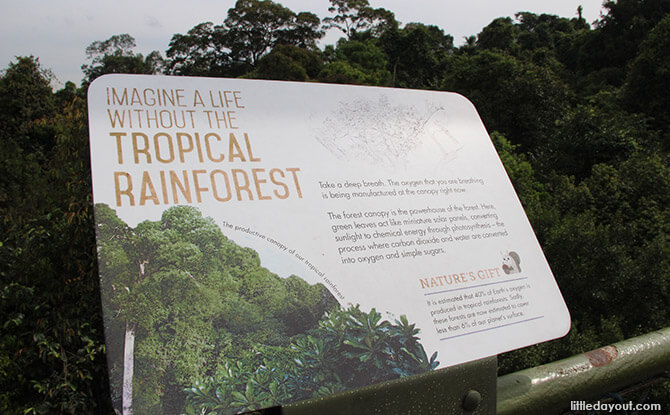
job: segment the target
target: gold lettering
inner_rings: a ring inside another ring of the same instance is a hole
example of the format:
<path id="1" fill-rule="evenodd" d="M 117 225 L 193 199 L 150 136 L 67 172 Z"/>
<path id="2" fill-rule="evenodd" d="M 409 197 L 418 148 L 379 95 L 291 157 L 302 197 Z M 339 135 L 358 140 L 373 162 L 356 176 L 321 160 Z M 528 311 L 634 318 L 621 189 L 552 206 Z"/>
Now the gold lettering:
<path id="1" fill-rule="evenodd" d="M 177 133 L 176 136 L 177 144 L 179 155 L 180 162 L 185 163 L 185 153 L 191 152 L 194 149 L 192 137 L 186 133 Z M 183 144 L 182 138 L 186 137 L 188 141 L 188 145 L 186 148 Z"/>
<path id="2" fill-rule="evenodd" d="M 231 172 L 232 174 L 237 196 L 237 199 L 241 201 L 242 197 L 241 192 L 245 190 L 248 196 L 249 196 L 249 200 L 253 200 L 253 192 L 249 189 L 250 183 L 247 174 L 244 170 L 238 169 L 232 169 Z M 245 183 L 241 183 L 238 179 L 238 178 L 241 175 Z"/>
<path id="3" fill-rule="evenodd" d="M 272 197 L 263 195 L 261 189 L 261 184 L 265 183 L 268 181 L 266 179 L 262 179 L 258 177 L 259 172 L 260 173 L 264 173 L 266 169 L 261 169 L 255 168 L 257 169 L 252 169 L 252 174 L 254 181 L 255 186 L 259 200 L 268 200 Z"/>
<path id="4" fill-rule="evenodd" d="M 193 107 L 195 107 L 199 105 L 203 107 L 205 107 L 205 104 L 202 97 L 198 90 L 195 90 L 194 94 Z"/>
<path id="5" fill-rule="evenodd" d="M 246 146 L 249 156 L 251 162 L 258 162 L 262 160 L 259 158 L 255 158 L 253 154 L 251 146 L 249 137 L 247 133 L 244 133 L 244 135 Z"/>
<path id="6" fill-rule="evenodd" d="M 157 205 L 160 204 L 159 200 L 152 182 L 148 172 L 144 171 L 142 179 L 140 200 L 139 205 L 143 207 L 148 199 L 152 201 Z"/>
<path id="7" fill-rule="evenodd" d="M 245 162 L 246 160 L 238 142 L 234 134 L 230 132 L 229 137 L 229 158 L 228 160 L 232 162 L 235 158 L 240 158 L 240 161 Z"/>
<path id="8" fill-rule="evenodd" d="M 130 105 L 132 105 L 139 104 L 140 106 L 142 105 L 142 101 L 140 96 L 139 93 L 136 88 L 133 88 L 132 91 L 131 96 L 131 100 Z"/>
<path id="9" fill-rule="evenodd" d="M 155 155 L 157 160 L 162 163 L 169 163 L 175 160 L 174 148 L 170 135 L 166 133 L 158 133 L 154 135 L 154 140 Z M 161 155 L 159 141 L 159 137 L 166 137 L 168 146 L 169 157 L 164 159 Z"/>
<path id="10" fill-rule="evenodd" d="M 202 202 L 202 200 L 201 193 L 210 190 L 206 187 L 201 187 L 199 183 L 198 175 L 201 174 L 205 174 L 208 172 L 205 170 L 193 170 L 192 175 L 193 173 L 193 179 L 194 187 L 196 194 L 196 198 L 198 202 Z"/>
<path id="11" fill-rule="evenodd" d="M 130 206 L 134 206 L 134 197 L 132 193 L 133 186 L 132 185 L 132 179 L 129 173 L 125 172 L 114 172 L 115 193 L 116 197 L 116 206 L 122 206 L 121 196 L 124 195 L 128 197 L 130 204 Z M 120 177 L 125 177 L 127 186 L 124 190 L 121 189 L 120 182 Z"/>
<path id="12" fill-rule="evenodd" d="M 221 153 L 220 157 L 216 158 L 212 155 L 212 152 L 210 143 L 209 138 L 214 137 L 218 140 L 216 141 L 222 141 L 221 137 L 217 134 L 213 133 L 209 133 L 205 135 L 205 144 L 207 152 L 208 157 L 211 161 L 216 162 L 221 162 L 225 160 L 225 155 Z"/>
<path id="13" fill-rule="evenodd" d="M 122 146 L 121 139 L 123 137 L 127 135 L 126 133 L 120 132 L 110 132 L 109 135 L 115 137 L 116 139 L 117 155 L 117 159 L 119 164 L 123 164 Z"/>
<path id="14" fill-rule="evenodd" d="M 143 90 L 143 96 L 145 104 L 149 106 L 152 106 L 156 104 L 155 94 L 154 90 L 153 90 L 149 88 Z M 152 94 L 150 95 L 152 96 L 148 97 L 148 93 Z"/>
<path id="15" fill-rule="evenodd" d="M 173 195 L 173 204 L 178 204 L 179 203 L 177 195 L 177 186 L 188 203 L 192 203 L 191 195 L 190 190 L 190 185 L 188 180 L 187 171 L 183 169 L 183 182 L 180 182 L 179 178 L 175 172 L 171 170 L 170 172 L 170 177 L 171 187 Z"/>
<path id="16" fill-rule="evenodd" d="M 120 96 L 118 95 L 115 88 L 112 88 L 112 105 L 127 105 L 128 103 L 128 98 L 127 91 L 124 87 L 122 95 Z"/>
<path id="17" fill-rule="evenodd" d="M 213 195 L 215 199 L 221 202 L 225 202 L 229 201 L 232 197 L 228 176 L 225 171 L 221 170 L 213 170 L 210 174 Z M 214 179 L 215 174 L 221 174 L 223 177 L 225 182 L 225 186 L 227 193 L 226 197 L 221 197 L 219 194 L 215 178 Z"/>
<path id="18" fill-rule="evenodd" d="M 168 198 L 167 184 L 166 182 L 165 171 L 160 171 L 160 175 L 161 187 L 163 198 L 163 202 L 164 204 L 168 204 L 169 199 Z"/>
<path id="19" fill-rule="evenodd" d="M 302 198 L 302 194 L 300 186 L 297 175 L 297 172 L 301 170 L 298 168 L 288 168 L 285 170 L 292 173 L 293 178 L 297 193 L 299 198 Z"/>
<path id="20" fill-rule="evenodd" d="M 235 102 L 235 106 L 238 108 L 246 108 L 242 105 L 240 105 L 240 103 L 241 97 L 239 96 L 241 93 L 241 91 L 233 91 L 234 100 Z"/>
<path id="21" fill-rule="evenodd" d="M 146 162 L 151 165 L 151 157 L 149 153 L 149 145 L 148 136 L 142 133 L 136 132 L 132 132 L 134 161 L 136 165 L 140 163 L 139 159 L 139 155 L 143 153 L 146 157 Z M 143 138 L 144 147 L 142 148 L 139 147 L 138 138 Z"/>
<path id="22" fill-rule="evenodd" d="M 284 193 L 279 193 L 276 189 L 272 192 L 280 199 L 285 199 L 289 197 L 289 189 L 287 185 L 282 181 L 276 179 L 274 174 L 279 174 L 283 179 L 285 176 L 282 170 L 275 168 L 276 169 L 271 169 L 269 173 L 271 182 L 276 185 L 280 186 L 284 189 Z"/>

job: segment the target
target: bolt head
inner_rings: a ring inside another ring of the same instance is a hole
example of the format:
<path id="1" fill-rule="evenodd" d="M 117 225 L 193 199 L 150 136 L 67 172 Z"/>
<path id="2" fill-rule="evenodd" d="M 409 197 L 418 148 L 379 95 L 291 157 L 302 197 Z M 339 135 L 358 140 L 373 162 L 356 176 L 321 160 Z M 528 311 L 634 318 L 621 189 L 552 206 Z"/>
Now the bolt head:
<path id="1" fill-rule="evenodd" d="M 466 394 L 463 399 L 462 406 L 464 410 L 469 412 L 474 411 L 478 407 L 482 400 L 482 396 L 478 391 L 474 390 L 469 390 Z"/>

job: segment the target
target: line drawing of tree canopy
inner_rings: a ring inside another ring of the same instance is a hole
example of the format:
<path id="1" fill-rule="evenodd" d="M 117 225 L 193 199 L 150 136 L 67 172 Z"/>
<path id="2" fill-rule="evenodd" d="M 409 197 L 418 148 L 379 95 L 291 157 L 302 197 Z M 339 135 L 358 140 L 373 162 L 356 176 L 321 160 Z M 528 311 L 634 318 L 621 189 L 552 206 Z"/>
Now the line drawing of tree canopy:
<path id="1" fill-rule="evenodd" d="M 377 101 L 361 98 L 357 98 L 350 102 L 341 102 L 336 110 L 324 119 L 316 135 L 316 139 L 327 149 L 339 159 L 353 159 L 393 169 L 406 166 L 410 154 L 422 147 L 428 146 L 439 154 L 438 161 L 448 161 L 454 159 L 460 146 L 459 142 L 449 131 L 446 110 L 443 106 L 426 100 L 425 109 L 421 110 L 412 105 L 393 105 L 387 96 L 381 95 Z"/>

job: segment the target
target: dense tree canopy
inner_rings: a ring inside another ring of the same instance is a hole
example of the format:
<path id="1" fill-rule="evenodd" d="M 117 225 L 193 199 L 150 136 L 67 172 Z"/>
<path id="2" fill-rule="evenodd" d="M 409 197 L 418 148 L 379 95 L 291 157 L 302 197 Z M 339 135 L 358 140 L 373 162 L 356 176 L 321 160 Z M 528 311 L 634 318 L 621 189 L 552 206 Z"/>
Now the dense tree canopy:
<path id="1" fill-rule="evenodd" d="M 86 76 L 86 80 L 89 84 L 94 79 L 104 74 L 111 73 L 153 74 L 158 72 L 162 66 L 163 60 L 159 52 L 153 51 L 145 57 L 141 54 L 137 54 L 132 51 L 136 45 L 134 38 L 126 33 L 121 35 L 115 35 L 104 41 L 96 41 L 90 44 L 86 49 L 86 57 L 92 61 L 88 64 L 82 65 L 82 70 Z"/>
<path id="2" fill-rule="evenodd" d="M 315 14 L 308 12 L 296 13 L 278 3 L 267 0 L 238 0 L 233 8 L 229 9 L 227 18 L 220 25 L 215 25 L 211 22 L 202 23 L 189 30 L 186 35 L 176 34 L 172 37 L 167 52 L 167 62 L 166 73 L 182 75 L 239 76 L 251 71 L 264 56 L 275 48 L 284 45 L 290 45 L 309 50 L 316 50 L 316 41 L 325 34 L 320 25 L 320 20 Z"/>
<path id="3" fill-rule="evenodd" d="M 605 2 L 602 18 L 591 28 L 581 17 L 560 17 L 526 11 L 496 19 L 457 48 L 447 29 L 418 23 L 399 24 L 390 10 L 370 8 L 368 1 L 331 1 L 331 15 L 322 21 L 311 12 L 295 12 L 270 0 L 241 0 L 216 22 L 204 22 L 170 39 L 164 60 L 158 52 L 138 55 L 131 35 L 118 35 L 89 45 L 81 88 L 69 82 L 59 91 L 52 90 L 50 75 L 35 57 L 19 57 L 0 74 L 0 313 L 0 413 L 112 413 L 105 356 L 119 358 L 123 344 L 104 345 L 100 287 L 116 309 L 106 328 L 121 333 L 131 328 L 136 337 L 137 372 L 149 381 L 137 387 L 138 408 L 188 407 L 194 410 L 234 404 L 241 409 L 272 401 L 272 395 L 287 392 L 270 386 L 261 367 L 283 368 L 297 389 L 312 377 L 333 390 L 360 382 L 363 376 L 384 376 L 384 370 L 343 371 L 314 369 L 320 350 L 360 357 L 367 353 L 355 340 L 367 328 L 382 345 L 412 344 L 408 349 L 425 368 L 435 363 L 413 342 L 413 327 L 408 321 L 382 321 L 374 310 L 342 309 L 322 315 L 332 304 L 324 302 L 323 290 L 292 276 L 283 280 L 260 266 L 257 254 L 229 242 L 207 219 L 188 209 L 169 210 L 160 221 L 128 227 L 109 209 L 99 209 L 100 263 L 96 259 L 85 104 L 86 85 L 104 73 L 155 73 L 331 82 L 457 91 L 475 103 L 518 193 L 572 313 L 572 330 L 566 338 L 506 354 L 498 358 L 501 373 L 547 362 L 670 325 L 670 149 L 668 88 L 670 0 L 622 0 Z M 190 302 L 199 304 L 194 315 L 169 314 L 161 304 Z M 192 352 L 180 360 L 173 357 L 185 337 L 199 333 Z M 320 49 L 318 43 L 326 29 L 340 30 L 345 37 Z M 219 371 L 207 373 L 198 362 L 221 355 Z M 350 339 L 346 346 L 329 337 L 335 323 Z M 391 370 L 414 374 L 410 360 L 397 360 Z M 231 382 L 238 390 L 223 397 L 216 388 Z M 667 384 L 654 392 L 658 403 L 668 394 Z M 174 389 L 151 388 L 160 377 Z M 302 352 L 301 368 L 285 369 Z M 247 352 L 234 355 L 233 341 Z M 267 387 L 247 393 L 253 382 Z M 164 294 L 159 298 L 149 294 L 158 286 Z M 266 366 L 252 350 L 262 350 Z M 195 375 L 202 383 L 183 384 Z M 146 312 L 148 303 L 157 304 L 153 313 Z"/>
<path id="4" fill-rule="evenodd" d="M 292 335 L 305 332 L 316 325 L 326 311 L 334 307 L 337 303 L 322 285 L 311 286 L 297 276 L 282 279 L 261 267 L 257 253 L 248 248 L 242 248 L 226 238 L 212 219 L 202 217 L 195 208 L 180 206 L 165 210 L 160 221 L 141 223 L 133 229 L 122 222 L 107 205 L 96 206 L 98 241 L 99 269 L 104 303 L 111 307 L 106 316 L 106 332 L 113 338 L 122 339 L 130 333 L 136 339 L 130 351 L 134 359 L 136 386 L 133 391 L 133 408 L 141 413 L 181 412 L 186 398 L 183 389 L 195 380 L 210 376 L 219 365 L 241 359 L 261 345 L 279 347 L 287 344 Z M 127 358 L 127 345 L 111 343 L 107 351 L 111 373 L 121 373 Z M 121 382 L 121 376 L 114 376 L 112 382 Z"/>
<path id="5" fill-rule="evenodd" d="M 398 24 L 393 13 L 385 9 L 381 8 L 373 9 L 369 4 L 369 0 L 329 0 L 332 6 L 328 9 L 335 16 L 324 18 L 324 28 L 328 29 L 332 28 L 340 30 L 349 39 L 355 38 L 359 34 L 367 32 L 373 34 L 378 35 L 387 30 L 397 28 Z"/>

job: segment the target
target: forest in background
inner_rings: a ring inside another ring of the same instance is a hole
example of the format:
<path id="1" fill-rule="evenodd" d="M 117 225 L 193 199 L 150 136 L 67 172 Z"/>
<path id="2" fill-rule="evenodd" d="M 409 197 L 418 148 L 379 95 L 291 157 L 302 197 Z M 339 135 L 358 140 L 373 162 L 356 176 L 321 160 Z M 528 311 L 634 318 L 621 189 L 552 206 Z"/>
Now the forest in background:
<path id="1" fill-rule="evenodd" d="M 370 8 L 366 0 L 331 0 L 332 15 L 322 20 L 310 12 L 294 12 L 268 0 L 240 0 L 219 23 L 201 23 L 184 34 L 174 34 L 165 53 L 136 54 L 134 38 L 126 34 L 93 43 L 86 50 L 89 59 L 82 67 L 84 78 L 79 86 L 69 81 L 61 90 L 52 90 L 50 74 L 36 57 L 18 57 L 0 75 L 0 278 L 0 412 L 12 414 L 49 413 L 111 413 L 96 257 L 86 111 L 86 86 L 104 73 L 136 73 L 327 82 L 452 91 L 465 95 L 475 104 L 520 197 L 571 312 L 573 326 L 567 337 L 498 356 L 500 374 L 549 362 L 670 325 L 668 305 L 670 301 L 670 168 L 668 164 L 670 148 L 670 0 L 624 0 L 604 2 L 602 18 L 592 27 L 580 17 L 569 18 L 520 12 L 513 18 L 497 18 L 458 48 L 444 29 L 419 23 L 398 24 L 391 10 Z M 343 36 L 335 45 L 317 46 L 326 29 L 341 30 Z M 652 392 L 656 402 L 669 395 L 667 382 Z"/>

